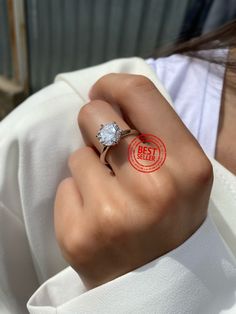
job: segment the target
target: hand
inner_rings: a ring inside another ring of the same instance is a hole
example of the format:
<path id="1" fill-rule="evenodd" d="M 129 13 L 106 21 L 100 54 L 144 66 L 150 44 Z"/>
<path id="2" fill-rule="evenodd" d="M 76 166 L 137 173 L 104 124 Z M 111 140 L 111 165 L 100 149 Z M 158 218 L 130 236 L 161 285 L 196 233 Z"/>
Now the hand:
<path id="1" fill-rule="evenodd" d="M 89 289 L 102 284 L 143 265 L 179 246 L 197 230 L 206 217 L 213 176 L 211 164 L 197 142 L 183 124 L 174 111 L 150 80 L 141 75 L 121 74 L 109 74 L 104 76 L 96 82 L 90 93 L 91 102 L 82 107 L 78 117 L 79 126 L 87 145 L 73 153 L 69 159 L 69 166 L 72 176 L 64 180 L 60 184 L 56 195 L 54 216 L 56 236 L 63 255 L 68 262 L 79 274 L 85 285 Z M 100 162 L 99 155 L 103 146 L 98 142 L 96 135 L 100 125 L 115 120 L 122 129 L 134 128 L 143 133 L 151 133 L 162 139 L 167 149 L 167 158 L 162 167 L 153 173 L 142 173 L 133 168 L 127 159 L 127 147 L 134 136 L 127 136 L 109 150 L 107 159 L 113 171 Z"/>

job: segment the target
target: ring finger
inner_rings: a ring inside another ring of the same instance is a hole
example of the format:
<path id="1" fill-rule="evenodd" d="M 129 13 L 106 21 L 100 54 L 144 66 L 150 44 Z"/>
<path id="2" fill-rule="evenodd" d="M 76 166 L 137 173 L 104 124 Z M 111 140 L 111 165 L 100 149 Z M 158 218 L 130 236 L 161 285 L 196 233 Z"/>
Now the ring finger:
<path id="1" fill-rule="evenodd" d="M 99 141 L 96 136 L 100 128 L 101 124 L 106 124 L 106 123 L 115 121 L 122 130 L 129 129 L 131 128 L 123 118 L 121 114 L 117 108 L 116 109 L 108 103 L 104 101 L 100 100 L 94 100 L 83 106 L 79 113 L 78 117 L 78 121 L 81 132 L 85 141 L 89 145 L 93 145 L 101 153 L 104 147 Z M 135 135 L 130 135 L 121 139 L 118 144 L 111 147 L 108 151 L 106 155 L 106 159 L 112 168 L 115 174 L 118 175 L 124 170 L 127 171 L 127 168 L 132 169 L 128 162 L 128 145 Z"/>

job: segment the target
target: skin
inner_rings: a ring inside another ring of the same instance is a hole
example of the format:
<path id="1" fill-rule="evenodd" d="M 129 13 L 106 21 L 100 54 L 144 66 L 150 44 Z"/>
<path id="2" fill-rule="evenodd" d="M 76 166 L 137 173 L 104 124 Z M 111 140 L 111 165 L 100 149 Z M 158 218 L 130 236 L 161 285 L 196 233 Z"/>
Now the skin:
<path id="1" fill-rule="evenodd" d="M 75 151 L 70 157 L 68 163 L 72 176 L 62 181 L 57 190 L 54 211 L 55 233 L 63 255 L 70 265 L 78 272 L 86 287 L 90 289 L 109 281 L 149 262 L 179 246 L 195 232 L 206 218 L 208 204 L 213 178 L 212 166 L 196 140 L 192 136 L 175 112 L 149 79 L 141 75 L 121 74 L 115 74 L 111 73 L 100 78 L 91 89 L 90 96 L 91 101 L 80 109 L 78 120 L 79 126 L 85 141 L 86 146 Z M 160 137 L 167 147 L 167 157 L 163 166 L 157 171 L 150 173 L 142 173 L 133 168 L 130 164 L 127 157 L 127 146 L 134 137 L 128 136 L 124 138 L 115 146 L 110 149 L 107 158 L 111 169 L 101 163 L 99 157 L 102 147 L 95 136 L 101 123 L 116 121 L 120 127 L 125 129 L 130 127 L 137 129 L 142 133 L 150 133 Z"/>

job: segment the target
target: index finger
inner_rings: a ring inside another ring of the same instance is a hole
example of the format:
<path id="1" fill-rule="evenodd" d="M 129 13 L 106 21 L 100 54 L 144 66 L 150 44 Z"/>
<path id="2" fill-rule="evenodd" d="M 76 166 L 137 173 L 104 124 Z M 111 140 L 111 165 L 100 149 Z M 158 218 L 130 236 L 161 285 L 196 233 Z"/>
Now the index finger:
<path id="1" fill-rule="evenodd" d="M 169 151 L 173 149 L 176 151 L 176 146 L 178 146 L 178 152 L 180 149 L 179 144 L 184 147 L 187 140 L 195 142 L 192 136 L 174 110 L 167 101 L 161 94 L 156 87 L 153 82 L 143 75 L 139 75 L 120 73 L 111 73 L 100 78 L 93 86 L 90 92 L 90 97 L 92 100 L 96 99 L 100 99 L 119 106 L 125 117 L 128 117 L 128 122 L 142 133 L 150 133 L 159 137 L 162 138 L 167 145 Z"/>

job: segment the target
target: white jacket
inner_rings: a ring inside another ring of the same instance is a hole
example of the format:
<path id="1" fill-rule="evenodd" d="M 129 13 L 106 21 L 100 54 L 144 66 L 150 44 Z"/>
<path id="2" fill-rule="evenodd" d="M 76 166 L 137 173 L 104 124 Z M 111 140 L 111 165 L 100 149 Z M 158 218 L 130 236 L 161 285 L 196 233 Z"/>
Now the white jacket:
<path id="1" fill-rule="evenodd" d="M 53 223 L 53 202 L 58 183 L 69 174 L 67 159 L 71 152 L 83 145 L 82 138 L 78 128 L 76 119 L 80 107 L 88 101 L 88 92 L 93 83 L 104 74 L 111 72 L 121 72 L 143 74 L 150 78 L 170 103 L 172 102 L 151 68 L 141 58 L 130 58 L 111 61 L 101 65 L 57 76 L 54 83 L 29 98 L 0 123 L 0 314 L 27 313 L 26 306 L 31 314 L 43 314 L 130 313 L 159 314 L 236 313 L 236 178 L 216 161 L 212 159 L 215 178 L 209 206 L 209 215 L 200 228 L 184 243 L 176 249 L 153 261 L 129 273 L 89 291 L 85 289 L 78 275 L 63 259 L 55 239 Z"/>

